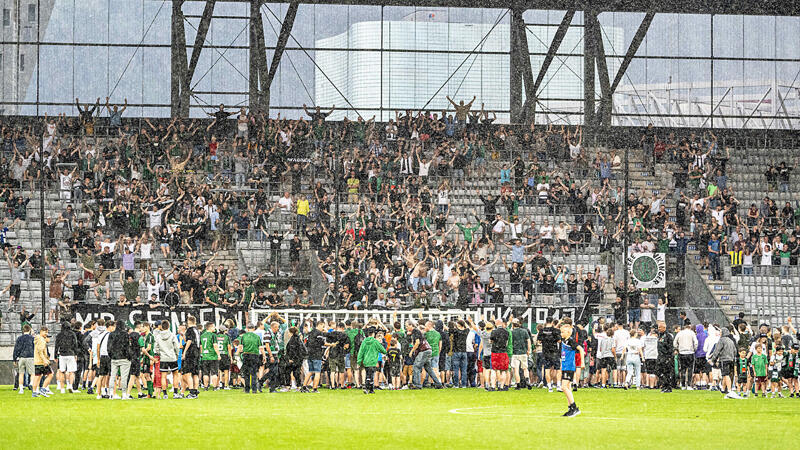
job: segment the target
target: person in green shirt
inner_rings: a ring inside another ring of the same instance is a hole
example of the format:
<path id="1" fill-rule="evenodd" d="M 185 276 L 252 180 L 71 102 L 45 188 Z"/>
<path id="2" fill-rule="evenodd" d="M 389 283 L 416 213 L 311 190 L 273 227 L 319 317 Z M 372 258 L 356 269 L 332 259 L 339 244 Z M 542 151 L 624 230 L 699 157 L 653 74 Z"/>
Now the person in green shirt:
<path id="1" fill-rule="evenodd" d="M 435 324 L 431 320 L 426 322 L 424 337 L 432 349 L 431 358 L 430 358 L 434 373 L 441 379 L 439 372 L 439 356 L 442 346 L 441 339 L 441 335 L 435 328 Z"/>
<path id="2" fill-rule="evenodd" d="M 216 335 L 216 342 L 220 358 L 219 367 L 221 389 L 229 389 L 229 377 L 230 373 L 229 371 L 232 359 L 232 352 L 230 339 L 227 333 L 226 334 L 227 328 L 221 324 L 219 331 Z"/>
<path id="3" fill-rule="evenodd" d="M 375 330 L 372 326 L 367 329 L 367 336 L 362 342 L 357 355 L 357 365 L 365 368 L 366 373 L 364 385 L 364 394 L 374 394 L 374 385 L 373 381 L 375 372 L 377 368 L 380 354 L 386 355 L 387 351 L 379 341 L 375 337 Z M 428 322 L 428 325 L 432 325 L 432 322 Z"/>
<path id="4" fill-rule="evenodd" d="M 154 346 L 155 348 L 155 340 L 153 335 L 151 332 L 150 323 L 144 320 L 141 324 L 140 331 L 142 334 L 139 340 L 139 345 L 141 353 L 141 373 L 143 381 L 146 382 L 147 390 L 147 398 L 153 398 L 153 392 L 152 365 L 156 356 Z"/>
<path id="5" fill-rule="evenodd" d="M 244 393 L 250 393 L 252 388 L 253 394 L 257 393 L 258 378 L 257 374 L 260 362 L 266 357 L 261 337 L 254 333 L 255 327 L 253 324 L 247 324 L 246 331 L 239 339 L 240 343 L 239 351 L 242 356 L 242 369 L 241 373 L 245 382 Z"/>
<path id="6" fill-rule="evenodd" d="M 757 396 L 760 389 L 766 398 L 766 394 L 765 390 L 767 385 L 767 370 L 768 360 L 767 355 L 763 353 L 763 344 L 757 343 L 755 347 L 756 353 L 751 356 L 751 365 L 752 365 L 755 378 L 755 396 Z"/>
<path id="7" fill-rule="evenodd" d="M 360 386 L 360 370 L 358 370 L 358 365 L 353 363 L 357 358 L 355 341 L 355 337 L 359 335 L 364 336 L 361 326 L 363 326 L 357 321 L 349 322 L 345 322 L 346 327 L 345 332 L 349 341 L 349 353 L 345 355 L 345 366 L 349 383 L 354 383 L 357 387 Z"/>
<path id="8" fill-rule="evenodd" d="M 254 282 L 252 282 L 248 279 L 241 282 L 245 285 L 242 295 L 242 304 L 246 307 L 244 308 L 250 309 L 252 301 L 255 297 L 255 291 Z"/>
<path id="9" fill-rule="evenodd" d="M 462 233 L 465 241 L 469 244 L 471 244 L 474 238 L 473 235 L 474 232 L 480 229 L 480 224 L 472 226 L 470 221 L 468 220 L 465 226 L 457 222 L 456 225 Z"/>
<path id="10" fill-rule="evenodd" d="M 201 364 L 201 368 L 203 375 L 203 384 L 206 390 L 208 390 L 210 380 L 212 386 L 218 389 L 218 377 L 220 353 L 217 344 L 217 337 L 215 333 L 215 325 L 211 322 L 205 323 L 205 331 L 200 335 Z"/>
<path id="11" fill-rule="evenodd" d="M 217 285 L 212 285 L 205 289 L 205 302 L 212 306 L 219 306 L 219 295 L 221 288 Z"/>

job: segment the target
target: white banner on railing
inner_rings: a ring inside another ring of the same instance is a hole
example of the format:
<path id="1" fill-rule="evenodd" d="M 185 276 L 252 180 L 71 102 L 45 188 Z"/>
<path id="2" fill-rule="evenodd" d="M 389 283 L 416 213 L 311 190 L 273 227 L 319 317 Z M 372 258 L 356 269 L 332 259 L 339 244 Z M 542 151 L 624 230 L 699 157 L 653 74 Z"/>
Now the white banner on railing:
<path id="1" fill-rule="evenodd" d="M 375 316 L 385 325 L 390 325 L 394 321 L 399 321 L 404 325 L 407 320 L 423 321 L 432 321 L 441 320 L 446 323 L 451 320 L 464 319 L 469 316 L 476 323 L 482 320 L 490 320 L 494 318 L 501 318 L 506 321 L 512 317 L 520 319 L 523 325 L 530 329 L 538 323 L 543 323 L 548 316 L 556 318 L 569 317 L 575 318 L 576 312 L 576 307 L 509 307 L 498 306 L 494 307 L 485 307 L 474 310 L 385 310 L 327 310 L 305 309 L 284 309 L 276 310 L 262 309 L 250 310 L 248 315 L 252 324 L 265 319 L 272 313 L 276 312 L 284 319 L 294 324 L 299 324 L 308 319 L 313 320 L 332 320 L 336 321 L 357 320 L 361 323 L 365 323 Z"/>

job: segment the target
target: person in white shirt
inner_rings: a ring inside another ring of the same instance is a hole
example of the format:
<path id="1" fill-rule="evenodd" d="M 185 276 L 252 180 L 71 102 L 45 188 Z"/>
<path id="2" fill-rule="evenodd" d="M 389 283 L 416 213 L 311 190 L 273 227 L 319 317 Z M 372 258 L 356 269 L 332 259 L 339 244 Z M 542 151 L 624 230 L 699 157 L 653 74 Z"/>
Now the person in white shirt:
<path id="1" fill-rule="evenodd" d="M 656 318 L 657 322 L 665 322 L 665 313 L 668 303 L 668 294 L 665 292 L 663 299 L 659 298 L 658 303 L 656 310 Z"/>
<path id="2" fill-rule="evenodd" d="M 552 252 L 555 250 L 553 244 L 553 227 L 549 223 L 548 219 L 544 219 L 544 223 L 539 229 L 539 235 L 542 246 L 549 246 Z"/>
<path id="3" fill-rule="evenodd" d="M 691 384 L 691 380 L 693 373 L 695 352 L 698 346 L 698 341 L 695 332 L 690 325 L 685 325 L 683 329 L 676 334 L 673 343 L 673 345 L 679 354 L 679 368 L 680 380 L 683 384 L 684 388 L 688 390 L 692 390 Z"/>
<path id="4" fill-rule="evenodd" d="M 644 351 L 644 376 L 647 384 L 651 389 L 656 387 L 657 383 L 657 374 L 658 344 L 658 336 L 655 326 L 649 332 L 643 339 Z"/>
<path id="5" fill-rule="evenodd" d="M 501 218 L 500 214 L 497 213 L 495 221 L 492 228 L 493 235 L 493 239 L 497 242 L 503 243 L 503 241 L 505 230 L 508 224 Z"/>
<path id="6" fill-rule="evenodd" d="M 715 345 L 718 343 L 721 337 L 721 330 L 714 325 L 708 327 L 707 335 L 703 346 L 703 350 L 707 355 L 711 355 Z M 722 377 L 721 376 L 721 369 L 718 367 L 712 367 L 710 385 L 713 386 L 717 386 Z"/>
<path id="7" fill-rule="evenodd" d="M 98 326 L 95 331 L 100 330 L 97 335 L 97 339 L 92 338 L 92 344 L 94 347 L 94 352 L 97 356 L 95 360 L 97 364 L 97 376 L 95 380 L 97 384 L 97 398 L 100 399 L 107 395 L 106 390 L 108 386 L 110 371 L 110 359 L 107 346 L 109 334 L 115 330 L 115 321 L 109 321 L 108 327 L 102 327 L 105 323 L 98 319 Z"/>
<path id="8" fill-rule="evenodd" d="M 280 198 L 277 205 L 281 212 L 282 213 L 290 213 L 292 209 L 293 203 L 294 203 L 291 197 L 289 192 L 285 192 L 283 197 Z"/>
<path id="9" fill-rule="evenodd" d="M 475 342 L 478 335 L 475 329 L 471 328 L 466 339 L 467 361 L 467 374 L 468 386 L 475 386 L 477 373 L 476 368 L 478 354 L 476 352 L 477 348 Z"/>
<path id="10" fill-rule="evenodd" d="M 613 335 L 614 345 L 614 353 L 616 361 L 616 370 L 613 376 L 615 384 L 618 386 L 623 384 L 625 380 L 627 366 L 624 355 L 624 350 L 631 336 L 627 326 L 616 325 L 617 329 L 615 330 Z"/>
<path id="11" fill-rule="evenodd" d="M 640 321 L 642 329 L 648 333 L 652 326 L 652 313 L 654 306 L 650 301 L 647 295 L 642 296 L 642 301 L 640 305 L 641 310 L 640 315 Z"/>
<path id="12" fill-rule="evenodd" d="M 437 193 L 437 213 L 442 214 L 446 216 L 448 214 L 449 206 L 449 191 L 448 186 L 446 181 L 443 181 L 439 187 Z"/>
<path id="13" fill-rule="evenodd" d="M 644 358 L 643 349 L 643 343 L 640 338 L 644 336 L 644 330 L 639 330 L 635 335 L 628 339 L 622 353 L 626 356 L 626 369 L 627 375 L 625 381 L 624 388 L 627 389 L 632 383 L 637 389 L 640 389 L 641 383 L 641 363 Z"/>
<path id="14" fill-rule="evenodd" d="M 614 366 L 614 357 L 613 350 L 614 342 L 612 337 L 613 335 L 613 329 L 609 326 L 605 331 L 598 331 L 595 336 L 598 342 L 598 348 L 596 357 L 599 362 L 601 386 L 605 388 L 608 384 L 609 370 L 613 372 Z"/>
<path id="15" fill-rule="evenodd" d="M 61 171 L 60 176 L 60 200 L 71 200 L 71 195 L 73 184 L 73 176 L 77 170 L 77 166 L 71 171 L 73 172 L 69 172 L 66 168 Z"/>
<path id="16" fill-rule="evenodd" d="M 418 170 L 418 174 L 423 180 L 428 177 L 430 168 L 432 161 L 425 158 L 425 156 L 420 157 L 419 153 L 416 153 L 416 158 L 419 166 Z"/>

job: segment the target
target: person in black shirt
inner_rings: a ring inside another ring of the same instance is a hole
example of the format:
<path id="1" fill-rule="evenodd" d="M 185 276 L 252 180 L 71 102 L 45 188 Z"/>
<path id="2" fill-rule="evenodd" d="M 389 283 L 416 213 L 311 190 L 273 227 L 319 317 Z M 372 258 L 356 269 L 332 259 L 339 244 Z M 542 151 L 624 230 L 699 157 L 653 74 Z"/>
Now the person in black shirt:
<path id="1" fill-rule="evenodd" d="M 464 388 L 468 387 L 468 377 L 467 370 L 468 366 L 467 341 L 469 330 L 463 320 L 458 320 L 451 328 L 450 337 L 452 348 L 452 356 L 451 365 L 453 373 L 453 383 L 455 387 L 460 387 Z"/>
<path id="2" fill-rule="evenodd" d="M 227 119 L 231 116 L 237 113 L 235 112 L 226 112 L 224 104 L 220 104 L 218 110 L 213 113 L 206 113 L 210 116 L 214 117 L 213 132 L 215 134 L 218 136 L 225 136 L 227 133 Z"/>
<path id="3" fill-rule="evenodd" d="M 552 317 L 548 317 L 545 322 L 545 326 L 539 334 L 538 338 L 542 344 L 543 369 L 545 370 L 545 378 L 549 391 L 552 393 L 553 385 L 556 381 L 557 373 L 560 368 L 560 351 L 559 347 L 560 337 L 560 331 L 553 326 L 555 321 Z"/>
<path id="4" fill-rule="evenodd" d="M 497 383 L 497 391 L 503 391 L 508 390 L 508 381 L 509 376 L 508 372 L 509 364 L 509 360 L 507 352 L 508 348 L 509 332 L 505 327 L 502 319 L 495 320 L 496 328 L 490 333 L 491 353 L 491 367 Z"/>
<path id="5" fill-rule="evenodd" d="M 290 260 L 292 267 L 292 273 L 296 274 L 299 266 L 300 260 L 300 252 L 302 249 L 302 243 L 299 238 L 299 235 L 295 235 L 293 239 L 290 242 Z"/>
<path id="6" fill-rule="evenodd" d="M 441 377 L 441 381 L 447 385 L 450 385 L 450 364 L 447 364 L 447 359 L 450 352 L 450 339 L 448 330 L 444 326 L 444 322 L 438 319 L 435 323 L 435 329 L 440 335 L 441 346 L 438 363 L 439 370 Z"/>
<path id="7" fill-rule="evenodd" d="M 75 373 L 77 370 L 77 354 L 79 350 L 77 337 L 71 328 L 69 322 L 65 321 L 61 323 L 61 330 L 56 336 L 54 350 L 54 359 L 59 361 L 59 365 L 57 375 L 57 381 L 62 394 L 66 391 L 64 385 L 66 382 L 66 387 L 71 393 L 73 388 Z"/>
<path id="8" fill-rule="evenodd" d="M 337 323 L 336 330 L 327 334 L 325 346 L 329 349 L 328 362 L 328 367 L 331 373 L 331 384 L 336 388 L 344 388 L 346 378 L 345 359 L 345 355 L 349 353 L 349 339 L 344 332 L 345 328 L 344 323 Z"/>
<path id="9" fill-rule="evenodd" d="M 316 394 L 319 383 L 322 364 L 327 338 L 325 334 L 325 322 L 321 320 L 316 323 L 315 329 L 308 333 L 306 342 L 308 365 L 308 372 L 306 376 L 301 390 L 308 392 L 311 388 Z M 313 387 L 311 384 L 313 380 Z"/>
<path id="10" fill-rule="evenodd" d="M 675 372 L 674 365 L 674 339 L 672 334 L 668 332 L 665 323 L 660 321 L 658 324 L 658 338 L 657 349 L 658 355 L 657 359 L 658 377 L 662 393 L 670 393 L 674 384 L 674 376 Z"/>
<path id="11" fill-rule="evenodd" d="M 73 300 L 77 303 L 81 303 L 86 301 L 86 294 L 90 286 L 84 284 L 83 278 L 79 278 L 77 284 L 72 284 L 73 296 Z"/>
<path id="12" fill-rule="evenodd" d="M 192 316 L 188 316 L 186 322 L 187 328 L 185 334 L 186 343 L 184 345 L 182 356 L 181 374 L 183 375 L 183 381 L 181 384 L 181 397 L 185 396 L 186 389 L 189 388 L 189 394 L 185 398 L 193 399 L 198 397 L 198 393 L 197 389 L 199 384 L 200 334 L 196 327 L 196 319 Z"/>

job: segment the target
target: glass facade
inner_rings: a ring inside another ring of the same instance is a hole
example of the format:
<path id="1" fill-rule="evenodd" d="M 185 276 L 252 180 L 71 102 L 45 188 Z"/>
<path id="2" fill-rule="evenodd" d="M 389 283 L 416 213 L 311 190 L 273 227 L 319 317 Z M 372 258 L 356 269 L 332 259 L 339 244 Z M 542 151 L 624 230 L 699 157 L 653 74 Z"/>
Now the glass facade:
<path id="1" fill-rule="evenodd" d="M 510 14 L 505 9 L 482 9 L 302 4 L 271 89 L 270 106 L 290 118 L 302 115 L 302 105 L 338 106 L 338 115 L 390 118 L 396 110 L 445 107 L 447 94 L 456 100 L 477 97 L 476 105 L 496 112 L 501 123 L 509 119 Z M 614 124 L 765 128 L 800 128 L 800 17 L 675 14 L 657 14 L 614 95 Z M 167 116 L 170 112 L 170 77 L 172 2 L 159 0 L 0 0 L 0 110 L 5 114 L 75 114 L 74 100 L 78 96 L 82 102 L 108 97 L 116 104 L 128 99 L 130 116 Z M 250 3 L 246 2 L 218 2 L 192 83 L 191 116 L 202 117 L 212 104 L 242 105 L 248 104 Z M 578 12 L 542 83 L 537 120 L 580 124 L 583 113 L 583 14 Z M 599 14 L 610 79 L 613 80 L 644 14 L 605 12 Z M 524 15 L 534 78 L 565 11 L 527 10 Z M 261 8 L 269 64 L 288 4 L 265 4 Z M 194 42 L 205 2 L 187 0 L 182 7 L 188 55 Z"/>

